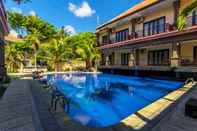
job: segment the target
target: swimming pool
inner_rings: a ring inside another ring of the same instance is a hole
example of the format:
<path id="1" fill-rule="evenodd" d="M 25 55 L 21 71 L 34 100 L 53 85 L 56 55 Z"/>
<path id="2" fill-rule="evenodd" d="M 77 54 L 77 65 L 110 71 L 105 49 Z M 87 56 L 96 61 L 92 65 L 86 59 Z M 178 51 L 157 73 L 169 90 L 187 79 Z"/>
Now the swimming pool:
<path id="1" fill-rule="evenodd" d="M 71 98 L 70 109 L 68 115 L 74 120 L 86 126 L 91 127 L 107 127 L 118 123 L 122 120 L 146 106 L 152 103 L 160 98 L 177 89 L 181 87 L 183 83 L 175 81 L 170 81 L 153 79 L 149 78 L 133 77 L 129 77 L 116 75 L 104 74 L 99 74 L 77 73 L 71 73 L 69 74 L 64 74 L 48 75 L 47 80 L 53 83 L 58 89 L 62 93 L 67 97 Z M 66 111 L 67 106 L 64 110 Z"/>

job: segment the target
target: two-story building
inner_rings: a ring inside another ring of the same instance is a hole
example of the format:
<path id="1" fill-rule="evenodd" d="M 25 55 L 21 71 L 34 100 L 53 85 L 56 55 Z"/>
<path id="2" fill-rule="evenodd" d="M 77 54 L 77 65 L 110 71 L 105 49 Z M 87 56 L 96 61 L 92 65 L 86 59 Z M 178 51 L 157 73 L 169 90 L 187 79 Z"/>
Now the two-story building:
<path id="1" fill-rule="evenodd" d="M 102 59 L 98 68 L 104 72 L 131 74 L 146 76 L 146 75 L 173 76 L 181 77 L 184 76 L 194 76 L 197 71 L 197 11 L 195 11 L 188 16 L 185 29 L 182 31 L 178 31 L 176 28 L 176 23 L 179 12 L 192 2 L 194 0 L 145 0 L 137 5 L 136 5 L 125 12 L 116 17 L 109 21 L 97 27 L 96 31 L 98 42 L 98 47 L 102 52 Z"/>
<path id="2" fill-rule="evenodd" d="M 8 28 L 6 14 L 5 9 L 3 3 L 3 2 L 4 1 L 0 0 L 0 78 L 6 74 L 5 61 L 5 55 L 4 57 L 5 53 L 5 49 L 4 51 L 5 45 L 4 36 L 8 34 L 9 31 Z"/>

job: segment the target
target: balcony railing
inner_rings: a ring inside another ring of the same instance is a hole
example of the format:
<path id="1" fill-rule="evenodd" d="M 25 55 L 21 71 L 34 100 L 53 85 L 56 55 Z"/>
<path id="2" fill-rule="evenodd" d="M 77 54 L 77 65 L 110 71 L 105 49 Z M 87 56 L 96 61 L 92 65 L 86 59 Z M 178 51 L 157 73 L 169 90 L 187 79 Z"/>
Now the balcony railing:
<path id="1" fill-rule="evenodd" d="M 163 25 L 159 25 L 159 29 L 157 30 L 155 30 L 147 35 L 145 35 L 144 30 L 137 30 L 129 35 L 125 36 L 126 39 L 123 41 L 118 41 L 114 38 L 111 38 L 109 42 L 107 43 L 101 43 L 100 45 L 112 44 L 115 43 L 122 42 L 134 39 L 143 38 L 159 34 L 169 32 L 175 31 L 177 30 L 176 26 L 168 23 L 167 23 Z M 187 28 L 197 25 L 197 15 L 196 18 L 196 22 L 194 22 L 194 17 L 192 16 L 188 17 L 187 18 L 186 24 L 185 28 Z"/>

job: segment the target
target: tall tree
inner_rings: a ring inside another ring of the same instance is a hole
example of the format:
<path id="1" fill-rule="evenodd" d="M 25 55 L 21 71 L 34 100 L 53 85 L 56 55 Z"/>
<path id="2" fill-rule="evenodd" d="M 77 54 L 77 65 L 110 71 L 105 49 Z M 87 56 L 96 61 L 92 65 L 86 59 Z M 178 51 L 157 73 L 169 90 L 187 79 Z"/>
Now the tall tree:
<path id="1" fill-rule="evenodd" d="M 54 26 L 50 24 L 47 22 L 46 22 L 40 18 L 36 16 L 27 16 L 25 27 L 26 27 L 27 35 L 25 39 L 28 42 L 32 44 L 32 47 L 34 51 L 34 58 L 35 70 L 37 70 L 37 54 L 39 50 L 41 43 L 44 43 L 49 39 L 55 34 L 55 30 Z"/>
<path id="2" fill-rule="evenodd" d="M 26 16 L 27 18 L 26 17 L 25 27 L 27 32 L 27 36 L 29 34 L 34 34 L 35 32 L 37 33 L 38 31 L 41 37 L 39 37 L 40 41 L 44 41 L 49 39 L 52 35 L 56 33 L 56 31 L 55 27 L 51 24 L 49 23 L 37 16 L 33 16 L 29 15 L 31 16 Z"/>
<path id="3" fill-rule="evenodd" d="M 6 47 L 6 58 L 5 56 L 6 60 L 6 64 L 8 65 L 8 69 L 11 71 L 16 71 L 15 67 L 19 67 L 20 68 L 20 72 L 22 72 L 23 71 L 24 63 L 25 58 L 27 53 L 31 50 L 30 44 L 25 43 L 24 41 L 19 41 L 21 42 L 12 42 L 7 44 Z"/>
<path id="4" fill-rule="evenodd" d="M 60 69 L 61 63 L 67 62 L 72 55 L 72 48 L 68 45 L 66 41 L 67 37 L 67 36 L 64 32 L 64 30 L 60 29 L 55 35 L 49 39 L 48 44 L 43 44 L 42 47 L 43 47 L 41 52 L 40 50 L 40 57 L 43 59 L 48 61 L 48 63 L 54 67 L 55 71 L 61 71 L 61 67 Z"/>
<path id="5" fill-rule="evenodd" d="M 90 32 L 83 32 L 85 33 L 80 33 L 75 36 L 74 35 L 74 39 L 75 49 L 76 57 L 82 59 L 80 60 L 84 60 L 86 63 L 86 69 L 90 70 L 89 69 L 93 66 L 93 63 L 96 63 L 99 58 L 100 60 L 100 53 L 98 49 L 96 47 L 97 43 L 96 45 L 96 37 L 94 33 Z"/>
<path id="6" fill-rule="evenodd" d="M 186 17 L 190 14 L 195 10 L 197 9 L 197 0 L 193 0 L 193 2 L 191 2 L 191 4 L 184 8 L 179 14 L 177 22 L 177 26 L 178 30 L 183 30 L 186 24 Z"/>
<path id="7" fill-rule="evenodd" d="M 19 35 L 23 35 L 25 28 L 26 21 L 26 17 L 22 14 L 17 12 L 8 12 L 10 11 L 7 12 L 8 16 L 8 20 L 9 24 L 13 30 L 15 30 Z"/>

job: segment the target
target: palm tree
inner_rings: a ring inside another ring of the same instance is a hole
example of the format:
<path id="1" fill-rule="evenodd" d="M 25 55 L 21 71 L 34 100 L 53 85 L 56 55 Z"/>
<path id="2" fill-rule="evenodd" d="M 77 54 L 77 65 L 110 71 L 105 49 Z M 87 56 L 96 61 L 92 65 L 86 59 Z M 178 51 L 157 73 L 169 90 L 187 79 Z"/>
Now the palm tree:
<path id="1" fill-rule="evenodd" d="M 19 41 L 21 42 L 12 42 L 6 45 L 5 51 L 6 57 L 5 55 L 7 66 L 8 64 L 8 67 L 12 73 L 14 70 L 14 73 L 19 66 L 20 68 L 20 72 L 22 72 L 23 71 L 24 63 L 26 52 L 27 52 L 31 49 L 30 48 L 29 44 L 28 44 L 23 41 Z"/>
<path id="2" fill-rule="evenodd" d="M 26 19 L 25 26 L 27 33 L 27 35 L 25 39 L 26 41 L 32 44 L 32 47 L 34 51 L 34 56 L 35 70 L 37 70 L 37 55 L 41 45 L 41 43 L 44 43 L 49 40 L 51 36 L 55 33 L 55 29 L 54 26 L 45 21 L 44 21 L 40 18 L 37 16 L 27 16 Z"/>
<path id="3" fill-rule="evenodd" d="M 197 0 L 194 0 L 191 4 L 184 8 L 180 13 L 177 20 L 177 26 L 178 30 L 183 30 L 186 24 L 186 17 L 195 10 L 197 9 Z"/>
<path id="4" fill-rule="evenodd" d="M 34 51 L 34 67 L 36 71 L 37 69 L 37 54 L 40 47 L 41 42 L 40 41 L 40 37 L 42 37 L 40 33 L 41 32 L 39 32 L 35 30 L 36 31 L 32 33 L 27 35 L 27 37 L 25 38 L 27 42 L 31 43 L 32 47 Z"/>
<path id="5" fill-rule="evenodd" d="M 42 55 L 39 55 L 42 59 L 47 60 L 49 64 L 53 66 L 56 72 L 61 71 L 60 67 L 62 62 L 67 62 L 71 56 L 72 54 L 72 48 L 67 44 L 66 40 L 67 36 L 62 29 L 59 31 L 52 37 L 49 40 L 47 44 L 43 44 L 40 53 Z"/>
<path id="6" fill-rule="evenodd" d="M 23 14 L 16 12 L 8 12 L 10 11 L 7 12 L 8 16 L 8 20 L 9 24 L 13 30 L 15 30 L 19 35 L 23 35 L 23 33 L 25 29 L 24 29 L 26 18 Z"/>
<path id="7" fill-rule="evenodd" d="M 76 47 L 75 51 L 77 55 L 77 57 L 85 61 L 86 63 L 86 69 L 89 70 L 93 65 L 93 63 L 96 63 L 100 58 L 100 53 L 98 49 L 96 47 L 96 37 L 94 33 L 88 32 L 84 32 L 86 33 L 81 33 L 75 36 L 76 37 L 75 44 Z"/>
<path id="8" fill-rule="evenodd" d="M 6 64 L 9 71 L 13 72 L 17 72 L 16 71 L 14 67 L 18 67 L 19 66 L 18 63 L 18 53 L 15 47 L 11 44 L 6 46 L 5 55 Z"/>

